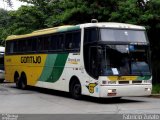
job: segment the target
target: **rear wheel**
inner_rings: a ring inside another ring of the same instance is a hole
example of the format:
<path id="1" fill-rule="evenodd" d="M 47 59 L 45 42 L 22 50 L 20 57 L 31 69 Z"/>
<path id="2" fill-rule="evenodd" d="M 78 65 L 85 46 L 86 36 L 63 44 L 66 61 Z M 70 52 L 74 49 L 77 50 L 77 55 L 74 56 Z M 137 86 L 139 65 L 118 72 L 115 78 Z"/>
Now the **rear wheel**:
<path id="1" fill-rule="evenodd" d="M 81 99 L 82 95 L 81 94 L 81 84 L 80 83 L 76 81 L 76 82 L 73 83 L 71 87 L 71 93 L 73 98 L 78 100 Z"/>
<path id="2" fill-rule="evenodd" d="M 27 79 L 25 74 L 21 74 L 21 76 L 16 78 L 15 77 L 16 86 L 17 88 L 22 89 L 26 89 L 27 87 Z"/>
<path id="3" fill-rule="evenodd" d="M 16 87 L 19 88 L 20 88 L 19 80 L 19 76 L 18 73 L 15 73 L 14 78 L 14 82 L 16 83 Z"/>

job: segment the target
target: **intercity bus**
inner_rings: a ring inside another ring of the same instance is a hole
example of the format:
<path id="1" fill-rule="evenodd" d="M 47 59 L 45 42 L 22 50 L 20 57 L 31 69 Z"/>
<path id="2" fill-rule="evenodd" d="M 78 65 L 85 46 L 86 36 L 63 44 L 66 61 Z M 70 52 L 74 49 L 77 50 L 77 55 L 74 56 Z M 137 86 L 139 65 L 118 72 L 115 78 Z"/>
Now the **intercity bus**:
<path id="1" fill-rule="evenodd" d="M 40 30 L 35 31 L 29 34 L 21 35 L 11 35 L 6 40 L 5 65 L 5 79 L 10 82 L 15 82 L 18 88 L 24 89 L 28 86 L 33 86 L 57 90 L 70 92 L 75 99 L 80 99 L 81 95 L 84 95 L 103 98 L 112 97 L 119 98 L 125 96 L 147 96 L 151 94 L 152 84 L 152 80 L 150 62 L 150 55 L 149 42 L 147 38 L 145 27 L 123 23 L 101 22 L 102 23 L 94 22 L 76 25 L 70 25 L 62 26 Z"/>

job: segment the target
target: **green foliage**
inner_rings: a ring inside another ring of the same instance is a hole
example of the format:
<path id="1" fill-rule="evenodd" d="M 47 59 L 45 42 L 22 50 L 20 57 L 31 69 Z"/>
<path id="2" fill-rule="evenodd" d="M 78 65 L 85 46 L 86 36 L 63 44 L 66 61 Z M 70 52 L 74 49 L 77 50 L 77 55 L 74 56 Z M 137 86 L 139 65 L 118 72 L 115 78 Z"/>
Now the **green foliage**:
<path id="1" fill-rule="evenodd" d="M 119 2 L 117 7 L 117 11 L 113 12 L 112 13 L 109 20 L 112 21 L 127 22 L 125 23 L 137 24 L 139 23 L 139 19 L 142 13 L 141 9 L 139 8 L 137 2 L 132 0 L 126 0 L 128 1 L 123 1 Z"/>
<path id="2" fill-rule="evenodd" d="M 0 39 L 3 41 L 5 40 L 8 35 L 15 34 L 15 35 L 20 34 L 24 34 L 32 32 L 34 30 L 40 29 L 45 27 L 44 23 L 46 15 L 41 11 L 39 11 L 37 7 L 31 6 L 23 6 L 16 11 L 10 11 L 0 10 L 0 34 L 1 32 Z M 5 42 L 1 42 L 3 43 Z"/>
<path id="3" fill-rule="evenodd" d="M 5 38 L 9 35 L 7 29 L 5 28 L 9 27 L 9 24 L 11 20 L 11 18 L 9 14 L 6 10 L 0 9 L 0 45 L 4 45 L 4 42 Z"/>
<path id="4" fill-rule="evenodd" d="M 160 84 L 154 84 L 153 83 L 152 94 L 160 94 Z"/>
<path id="5" fill-rule="evenodd" d="M 20 27 L 25 27 L 29 29 L 33 29 L 33 30 L 42 28 L 45 26 L 43 25 L 44 23 L 45 14 L 44 16 L 43 12 L 39 11 L 36 7 L 30 6 L 23 6 L 15 12 L 13 12 L 10 14 L 14 23 L 16 23 L 12 26 L 19 28 Z"/>

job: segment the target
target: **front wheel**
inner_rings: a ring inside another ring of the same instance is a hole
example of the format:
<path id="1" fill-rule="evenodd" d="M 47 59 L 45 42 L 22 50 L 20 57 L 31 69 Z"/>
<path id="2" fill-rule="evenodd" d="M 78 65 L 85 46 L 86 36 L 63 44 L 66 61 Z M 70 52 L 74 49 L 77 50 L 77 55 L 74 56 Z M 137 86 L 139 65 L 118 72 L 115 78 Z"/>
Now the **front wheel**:
<path id="1" fill-rule="evenodd" d="M 72 85 L 71 93 L 73 98 L 77 100 L 81 99 L 82 95 L 81 94 L 81 86 L 79 82 L 75 83 Z"/>

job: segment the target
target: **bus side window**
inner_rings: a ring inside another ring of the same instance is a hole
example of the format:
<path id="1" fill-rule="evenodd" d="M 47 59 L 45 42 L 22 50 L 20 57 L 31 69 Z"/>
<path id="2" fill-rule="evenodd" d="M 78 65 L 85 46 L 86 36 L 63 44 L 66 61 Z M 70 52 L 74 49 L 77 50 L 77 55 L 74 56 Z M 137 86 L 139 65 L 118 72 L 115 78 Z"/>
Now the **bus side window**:
<path id="1" fill-rule="evenodd" d="M 7 41 L 6 44 L 7 48 L 6 46 L 6 54 L 9 54 L 10 52 L 11 44 L 12 43 Z"/>
<path id="2" fill-rule="evenodd" d="M 12 48 L 11 47 L 12 51 L 11 53 L 15 53 L 18 52 L 18 41 L 13 41 L 11 45 L 13 46 L 11 46 Z"/>
<path id="3" fill-rule="evenodd" d="M 27 40 L 22 40 L 24 48 L 23 46 L 23 52 L 28 52 L 29 51 L 28 40 L 26 39 Z"/>
<path id="4" fill-rule="evenodd" d="M 34 52 L 38 51 L 37 50 L 37 38 L 33 38 L 31 42 L 32 50 Z"/>
<path id="5" fill-rule="evenodd" d="M 42 38 L 43 37 L 38 37 L 37 40 L 38 38 L 38 42 L 37 47 L 38 45 L 37 50 L 40 52 L 44 51 L 43 50 L 44 43 L 42 42 L 44 42 Z"/>
<path id="6" fill-rule="evenodd" d="M 10 44 L 10 51 L 8 52 L 13 53 L 14 51 L 14 41 L 11 41 Z"/>
<path id="7" fill-rule="evenodd" d="M 13 50 L 14 46 L 13 41 L 7 41 L 6 44 L 7 48 L 6 49 L 6 53 L 8 54 L 13 53 Z"/>
<path id="8" fill-rule="evenodd" d="M 74 49 L 78 50 L 77 49 L 79 50 L 80 49 L 80 45 L 81 43 L 80 42 L 81 38 L 81 34 L 79 30 L 78 32 L 73 33 L 73 45 Z"/>
<path id="9" fill-rule="evenodd" d="M 44 38 L 43 36 L 44 46 L 44 50 L 48 50 L 48 42 L 49 36 L 45 36 Z"/>
<path id="10" fill-rule="evenodd" d="M 25 40 L 18 40 L 16 44 L 16 46 L 20 46 L 16 49 L 15 47 L 16 51 L 14 52 L 20 53 L 24 52 L 24 50 L 26 47 L 24 41 Z"/>
<path id="11" fill-rule="evenodd" d="M 65 37 L 65 49 L 67 50 L 71 50 L 73 47 L 73 40 L 72 33 L 67 33 Z"/>
<path id="12" fill-rule="evenodd" d="M 64 47 L 64 36 L 65 35 L 61 34 L 56 37 L 58 37 L 56 43 L 57 41 L 57 50 L 58 50 L 62 51 Z"/>
<path id="13" fill-rule="evenodd" d="M 29 38 L 27 40 L 27 47 L 26 52 L 31 52 L 32 50 L 32 40 L 33 39 Z"/>
<path id="14" fill-rule="evenodd" d="M 49 36 L 47 41 L 48 43 L 48 51 L 52 50 L 51 47 L 52 38 L 53 37 Z"/>
<path id="15" fill-rule="evenodd" d="M 57 43 L 58 39 L 57 35 L 53 35 L 51 38 L 51 43 L 50 48 L 51 46 L 50 50 L 56 50 L 57 48 Z"/>

